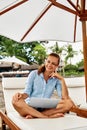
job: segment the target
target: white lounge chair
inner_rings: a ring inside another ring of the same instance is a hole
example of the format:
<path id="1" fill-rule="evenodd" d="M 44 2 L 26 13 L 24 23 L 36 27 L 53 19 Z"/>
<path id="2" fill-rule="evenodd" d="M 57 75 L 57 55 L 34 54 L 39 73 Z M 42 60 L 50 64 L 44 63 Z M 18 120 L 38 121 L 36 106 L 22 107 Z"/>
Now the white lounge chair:
<path id="1" fill-rule="evenodd" d="M 68 87 L 68 89 L 70 96 L 74 102 L 78 105 L 85 104 L 86 102 L 86 92 L 85 88 L 86 90 L 85 85 L 85 78 L 83 77 L 74 77 L 70 78 L 65 78 L 65 81 Z"/>
<path id="2" fill-rule="evenodd" d="M 4 94 L 5 104 L 6 113 L 5 113 L 1 111 L 0 110 L 0 115 L 2 119 L 2 130 L 5 130 L 5 125 L 7 124 L 11 129 L 12 130 L 84 130 L 82 129 L 87 130 L 87 119 L 82 117 L 80 117 L 75 114 L 70 113 L 65 115 L 64 117 L 49 119 L 39 119 L 41 118 L 33 119 L 25 119 L 25 118 L 20 116 L 14 109 L 11 103 L 12 98 L 13 94 L 17 92 L 18 91 L 22 92 L 24 87 L 25 87 L 26 77 L 19 77 L 21 78 L 14 77 L 10 78 L 12 77 L 4 78 L 6 77 L 2 78 L 2 82 L 3 90 Z M 85 110 L 83 115 L 84 117 L 84 113 L 85 114 L 87 118 L 87 111 Z M 76 109 L 76 113 L 77 112 L 79 116 L 81 112 L 82 111 L 77 111 Z"/>

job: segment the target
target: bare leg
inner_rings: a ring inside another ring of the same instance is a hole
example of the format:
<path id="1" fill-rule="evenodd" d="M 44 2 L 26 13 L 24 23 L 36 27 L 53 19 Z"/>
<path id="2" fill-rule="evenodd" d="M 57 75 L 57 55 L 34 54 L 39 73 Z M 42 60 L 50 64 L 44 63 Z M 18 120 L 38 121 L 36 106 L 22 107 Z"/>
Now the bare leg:
<path id="1" fill-rule="evenodd" d="M 27 117 L 27 115 L 31 117 L 31 118 L 34 117 L 43 118 L 47 118 L 47 116 L 40 112 L 28 105 L 27 106 L 26 102 L 22 99 L 19 100 L 15 102 L 13 99 L 12 103 L 14 107 L 16 110 L 17 111 L 18 111 L 21 116 L 23 116 Z"/>
<path id="2" fill-rule="evenodd" d="M 64 114 L 62 113 L 55 113 L 57 114 L 50 115 L 49 118 L 55 118 L 64 117 Z"/>
<path id="3" fill-rule="evenodd" d="M 58 111 L 60 110 L 56 108 L 52 109 L 48 109 L 43 111 L 42 113 L 47 116 L 50 117 L 58 113 L 59 115 L 63 115 L 63 113 Z"/>
<path id="4" fill-rule="evenodd" d="M 59 110 L 57 111 L 64 113 L 70 111 L 70 109 L 74 106 L 75 106 L 74 102 L 69 98 L 70 99 L 65 99 L 61 100 L 59 104 L 58 104 L 56 108 Z"/>
<path id="5" fill-rule="evenodd" d="M 49 116 L 50 117 L 57 114 L 61 115 L 62 113 L 62 116 L 64 112 L 65 113 L 69 111 L 72 107 L 74 104 L 70 99 L 65 99 L 67 100 L 61 100 L 59 104 L 58 104 L 56 108 L 46 110 L 42 112 L 43 114 Z"/>

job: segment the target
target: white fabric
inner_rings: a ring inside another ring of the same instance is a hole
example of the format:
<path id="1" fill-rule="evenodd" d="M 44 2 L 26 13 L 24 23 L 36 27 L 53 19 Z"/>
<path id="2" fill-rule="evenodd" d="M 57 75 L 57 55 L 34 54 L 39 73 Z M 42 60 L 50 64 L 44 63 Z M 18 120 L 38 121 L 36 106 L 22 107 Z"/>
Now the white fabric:
<path id="1" fill-rule="evenodd" d="M 8 115 L 9 118 L 12 119 L 13 122 L 18 126 L 20 126 L 18 127 L 22 129 L 20 130 L 73 130 L 71 129 L 75 130 L 73 129 L 79 130 L 79 128 L 83 128 L 83 130 L 87 130 L 87 120 L 86 118 L 82 118 L 74 115 L 70 115 L 69 113 L 69 115 L 65 115 L 65 117 L 49 119 L 26 119 L 22 117 L 18 114 L 14 112 L 9 112 Z"/>
<path id="2" fill-rule="evenodd" d="M 19 92 L 23 92 L 23 89 L 5 89 L 4 92 L 4 94 L 5 106 L 7 113 L 14 111 L 16 110 L 13 108 L 12 102 L 12 98 L 15 93 Z"/>
<path id="3" fill-rule="evenodd" d="M 23 41 L 24 42 L 36 41 L 41 40 L 41 41 L 48 40 L 54 40 L 65 41 L 69 41 L 73 42 L 74 36 L 74 29 L 75 19 L 75 15 L 61 9 L 54 6 L 51 6 L 47 12 L 45 14 L 38 22 L 30 32 L 25 38 Z M 46 0 L 28 0 L 28 1 L 14 9 L 0 16 L 0 35 L 3 35 L 15 40 L 21 42 L 21 39 L 25 33 L 31 26 L 36 20 L 44 9 L 50 4 L 50 1 Z M 82 31 L 81 22 L 80 22 L 78 17 L 77 16 L 77 20 L 76 37 L 76 41 L 81 41 L 82 39 Z M 1 0 L 0 3 L 0 7 L 1 11 L 6 5 L 10 4 L 16 0 L 13 0 L 8 2 L 5 0 Z M 73 9 L 70 5 L 66 0 L 56 0 L 61 3 L 65 6 L 67 6 Z M 76 0 L 72 0 L 75 4 L 76 6 Z"/>
<path id="4" fill-rule="evenodd" d="M 72 100 L 78 105 L 85 104 L 86 102 L 86 96 L 85 87 L 76 87 L 78 88 L 72 87 L 74 88 L 68 88 L 69 94 Z"/>
<path id="5" fill-rule="evenodd" d="M 85 78 L 83 77 L 73 77 L 69 78 L 65 78 L 65 82 L 66 82 L 68 88 L 69 94 L 72 100 L 78 105 L 85 104 L 86 102 L 86 98 L 85 85 Z"/>
<path id="6" fill-rule="evenodd" d="M 18 89 L 21 88 L 19 89 L 23 88 L 21 89 L 25 88 L 27 77 L 3 77 L 2 80 L 2 84 L 5 90 L 6 89 Z"/>
<path id="7" fill-rule="evenodd" d="M 12 57 L 8 57 L 1 59 L 0 58 L 0 63 L 4 63 L 2 62 L 7 63 L 16 63 L 20 65 L 25 65 L 29 66 L 30 65 L 25 62 L 19 59 L 14 56 Z"/>
<path id="8" fill-rule="evenodd" d="M 83 77 L 70 77 L 72 78 L 68 77 L 70 78 L 65 78 L 65 82 L 66 82 L 68 88 L 72 87 L 76 87 L 74 88 L 79 87 L 84 87 L 85 85 L 85 78 Z"/>

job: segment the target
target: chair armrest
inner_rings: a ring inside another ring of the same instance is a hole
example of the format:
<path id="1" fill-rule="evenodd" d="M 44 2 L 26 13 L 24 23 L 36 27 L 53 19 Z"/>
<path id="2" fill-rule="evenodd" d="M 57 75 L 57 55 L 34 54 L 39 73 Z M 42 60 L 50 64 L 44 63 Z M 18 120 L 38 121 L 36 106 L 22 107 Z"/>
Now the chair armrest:
<path id="1" fill-rule="evenodd" d="M 2 124 L 2 126 L 3 129 L 3 125 L 7 124 L 9 127 L 10 128 L 13 130 L 19 130 L 21 129 L 17 126 L 16 125 L 13 121 L 11 121 L 7 115 L 3 112 L 0 110 L 0 116 L 2 120 L 2 123 L 3 123 L 4 120 L 4 124 Z"/>
<path id="2" fill-rule="evenodd" d="M 87 109 L 83 109 L 76 106 L 73 106 L 70 110 L 70 112 L 74 112 L 75 113 L 79 116 L 82 117 L 87 118 Z"/>

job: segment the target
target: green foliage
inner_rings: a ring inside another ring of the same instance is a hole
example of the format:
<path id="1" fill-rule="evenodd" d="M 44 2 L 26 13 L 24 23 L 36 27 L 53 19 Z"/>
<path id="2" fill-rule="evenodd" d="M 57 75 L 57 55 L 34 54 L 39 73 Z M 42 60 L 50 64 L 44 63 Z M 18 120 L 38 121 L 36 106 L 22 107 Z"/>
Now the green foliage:
<path id="1" fill-rule="evenodd" d="M 45 41 L 41 42 L 35 41 L 37 42 L 26 43 L 22 44 L 24 43 L 19 43 L 8 38 L 1 36 L 0 37 L 0 56 L 2 57 L 11 56 L 15 56 L 20 59 L 30 64 L 33 60 L 33 62 L 37 62 L 39 65 L 43 63 L 46 58 L 47 55 L 45 47 Z M 83 66 L 84 66 L 84 60 L 83 60 L 75 65 L 72 65 L 71 63 L 71 59 L 75 56 L 73 55 L 77 55 L 77 52 L 73 50 L 72 46 L 69 44 L 66 46 L 59 47 L 57 41 L 54 46 L 50 47 L 50 49 L 54 52 L 58 53 L 60 56 L 60 58 L 63 54 L 65 57 L 65 63 L 67 63 L 65 67 L 64 68 L 63 72 L 65 76 L 79 75 L 79 76 L 84 74 L 83 70 L 81 73 L 78 69 Z M 70 60 L 69 65 L 68 64 L 67 60 Z M 46 43 L 47 45 L 47 42 Z"/>
<path id="2" fill-rule="evenodd" d="M 64 67 L 65 71 L 78 71 L 78 67 L 75 65 L 69 64 Z"/>
<path id="3" fill-rule="evenodd" d="M 78 76 L 76 77 L 84 76 L 84 70 L 83 72 L 75 71 L 69 71 L 65 72 L 65 77 L 73 77 Z"/>
<path id="4" fill-rule="evenodd" d="M 61 55 L 63 50 L 64 50 L 64 47 L 60 47 L 59 48 L 58 43 L 57 41 L 53 47 L 51 47 L 49 48 L 53 51 L 51 52 L 59 53 L 57 54 Z"/>
<path id="5" fill-rule="evenodd" d="M 65 46 L 65 49 L 64 49 L 66 53 L 65 62 L 66 65 L 69 59 L 70 61 L 69 62 L 71 65 L 71 59 L 75 56 L 73 55 L 77 55 L 77 52 L 73 50 L 72 45 L 68 44 L 69 45 Z"/>
<path id="6" fill-rule="evenodd" d="M 65 76 L 83 76 L 84 75 L 84 71 L 79 71 L 78 66 L 77 65 L 73 65 L 69 64 L 70 65 L 67 65 L 64 67 L 65 71 Z"/>
<path id="7" fill-rule="evenodd" d="M 42 64 L 42 63 L 44 60 L 46 56 L 46 52 L 45 47 L 40 44 L 40 43 L 36 41 L 37 42 L 26 43 L 22 44 L 24 43 L 19 43 L 8 38 L 1 36 L 0 37 L 0 55 L 4 57 L 9 56 L 15 56 L 21 60 L 22 60 L 30 64 L 32 61 L 36 61 L 40 64 Z"/>
<path id="8" fill-rule="evenodd" d="M 31 52 L 31 54 L 35 60 L 36 61 L 37 61 L 39 65 L 43 63 L 46 58 L 46 52 L 45 47 L 40 45 L 39 43 L 38 45 L 34 47 L 34 51 Z"/>
<path id="9" fill-rule="evenodd" d="M 77 68 L 84 66 L 84 60 L 82 59 L 79 63 L 75 64 L 79 67 Z"/>

